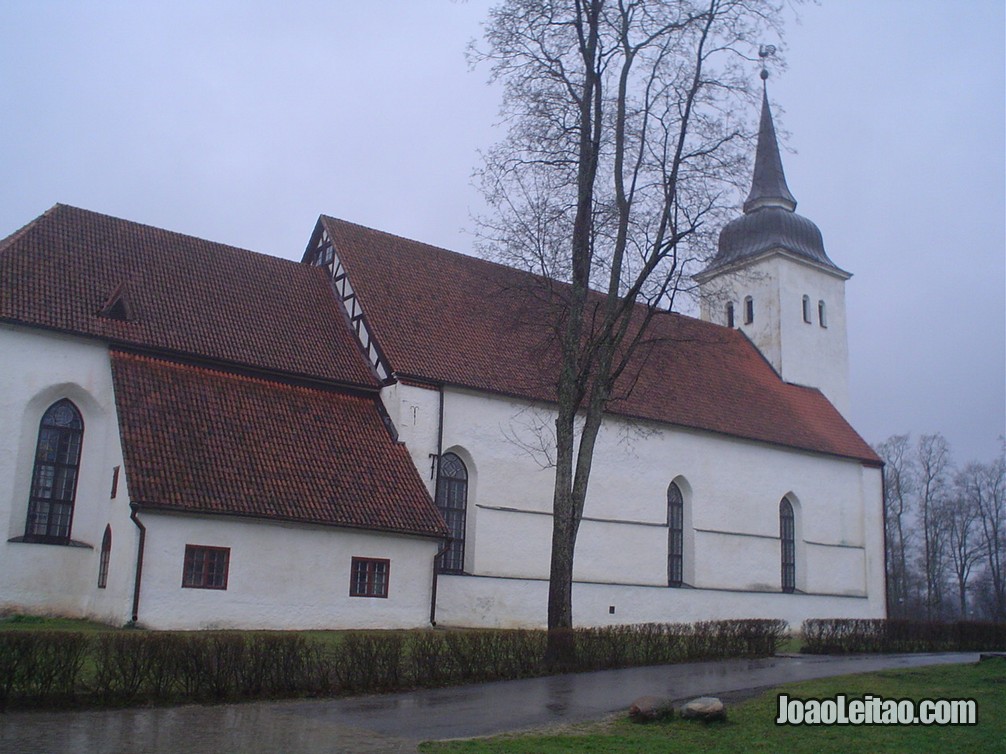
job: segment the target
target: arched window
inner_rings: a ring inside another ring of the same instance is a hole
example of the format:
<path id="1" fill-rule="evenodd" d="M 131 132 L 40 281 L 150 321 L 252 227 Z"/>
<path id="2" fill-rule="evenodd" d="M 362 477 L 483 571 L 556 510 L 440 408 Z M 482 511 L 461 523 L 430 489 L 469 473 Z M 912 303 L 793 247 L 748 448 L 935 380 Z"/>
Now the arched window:
<path id="1" fill-rule="evenodd" d="M 824 300 L 819 300 L 818 305 L 819 323 L 822 328 L 827 328 L 826 306 Z"/>
<path id="2" fill-rule="evenodd" d="M 808 295 L 804 295 L 802 299 L 802 308 L 803 318 L 804 322 L 808 324 L 812 322 L 811 312 L 811 308 L 810 299 Z"/>
<path id="3" fill-rule="evenodd" d="M 80 412 L 70 400 L 62 399 L 49 407 L 41 419 L 38 436 L 26 523 L 25 538 L 34 541 L 64 543 L 69 542 L 84 426 Z"/>
<path id="4" fill-rule="evenodd" d="M 106 525 L 101 547 L 99 562 L 98 584 L 98 588 L 106 588 L 109 563 L 112 542 L 112 538 L 110 525 Z"/>
<path id="5" fill-rule="evenodd" d="M 726 305 L 726 314 L 727 326 L 731 328 L 735 327 L 735 311 L 733 302 L 728 302 Z"/>
<path id="6" fill-rule="evenodd" d="M 443 516 L 450 532 L 450 538 L 447 549 L 440 558 L 438 565 L 439 571 L 445 573 L 463 573 L 466 524 L 468 478 L 467 470 L 461 459 L 453 453 L 446 453 L 440 459 L 436 498 L 437 505 Z"/>
<path id="7" fill-rule="evenodd" d="M 781 551 L 781 583 L 783 592 L 791 593 L 795 591 L 796 577 L 795 519 L 792 505 L 788 498 L 783 497 L 779 507 Z"/>
<path id="8" fill-rule="evenodd" d="M 668 586 L 679 587 L 683 585 L 684 557 L 684 504 L 682 492 L 676 483 L 672 482 L 668 487 L 667 496 L 668 552 Z"/>
<path id="9" fill-rule="evenodd" d="M 752 296 L 747 296 L 744 301 L 745 306 L 744 319 L 744 324 L 752 324 L 754 320 L 754 308 Z"/>

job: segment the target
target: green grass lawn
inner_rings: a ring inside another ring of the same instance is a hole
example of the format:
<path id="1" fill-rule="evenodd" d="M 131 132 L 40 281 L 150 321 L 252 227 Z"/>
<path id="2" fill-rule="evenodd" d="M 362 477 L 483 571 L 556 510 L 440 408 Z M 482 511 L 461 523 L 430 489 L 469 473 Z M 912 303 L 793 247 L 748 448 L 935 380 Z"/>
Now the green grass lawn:
<path id="1" fill-rule="evenodd" d="M 623 718 L 540 735 L 512 735 L 455 742 L 423 744 L 419 750 L 425 754 L 456 752 L 511 752 L 525 754 L 549 754 L 555 752 L 673 752 L 677 753 L 706 752 L 806 752 L 810 754 L 857 752 L 1006 752 L 1006 661 L 995 660 L 975 665 L 950 665 L 831 678 L 784 686 L 731 707 L 727 722 L 706 724 L 676 719 L 661 723 L 637 724 Z M 870 695 L 896 699 L 970 698 L 977 700 L 978 724 L 973 726 L 874 725 L 870 726 L 776 726 L 778 693 L 803 698 L 830 698 L 842 693 L 851 699 Z"/>
<path id="2" fill-rule="evenodd" d="M 116 630 L 113 627 L 97 622 L 80 619 L 45 617 L 16 614 L 0 617 L 0 631 L 63 631 L 90 632 Z"/>

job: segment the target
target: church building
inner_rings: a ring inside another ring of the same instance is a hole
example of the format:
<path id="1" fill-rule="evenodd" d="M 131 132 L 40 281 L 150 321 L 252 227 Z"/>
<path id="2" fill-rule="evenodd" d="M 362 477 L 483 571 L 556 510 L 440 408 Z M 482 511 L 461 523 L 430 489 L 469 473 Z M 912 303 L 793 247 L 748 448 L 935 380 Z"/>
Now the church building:
<path id="1" fill-rule="evenodd" d="M 162 629 L 239 628 L 400 628 L 430 626 L 540 627 L 546 618 L 553 474 L 548 449 L 555 418 L 555 351 L 532 290 L 541 280 L 521 271 L 322 215 L 299 264 L 59 204 L 0 243 L 0 523 L 0 612 L 59 614 Z M 804 618 L 885 616 L 882 463 L 850 425 L 844 286 L 850 275 L 830 261 L 815 223 L 799 215 L 785 180 L 767 97 L 763 106 L 752 187 L 741 216 L 723 228 L 717 253 L 696 279 L 703 293 L 700 319 L 658 311 L 627 387 L 612 401 L 600 434 L 574 562 L 573 623 L 581 626 L 757 617 L 783 618 L 796 630 Z"/>

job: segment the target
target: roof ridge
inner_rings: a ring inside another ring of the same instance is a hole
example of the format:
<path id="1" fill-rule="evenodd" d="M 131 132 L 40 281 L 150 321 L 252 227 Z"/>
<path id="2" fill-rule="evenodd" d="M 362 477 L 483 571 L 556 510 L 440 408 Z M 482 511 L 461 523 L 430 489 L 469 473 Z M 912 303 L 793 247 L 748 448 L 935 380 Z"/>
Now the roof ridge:
<path id="1" fill-rule="evenodd" d="M 245 253 L 299 267 L 303 266 L 299 261 L 219 241 L 213 240 L 192 234 L 153 225 L 148 223 L 127 219 L 119 216 L 62 203 L 58 203 L 34 220 L 31 225 L 55 213 L 55 210 L 67 210 L 97 219 L 121 223 L 138 228 L 146 229 L 155 233 L 164 234 L 182 239 L 194 240 L 202 244 L 208 244 L 221 249 Z"/>
<path id="2" fill-rule="evenodd" d="M 247 373 L 235 370 L 235 365 L 239 370 L 242 365 L 210 364 L 195 363 L 165 355 L 156 355 L 121 349 L 113 345 L 109 349 L 109 354 L 116 358 L 169 367 L 182 370 L 209 374 L 243 382 L 287 389 L 298 392 L 306 392 L 314 394 L 334 395 L 361 400 L 370 400 L 365 396 L 340 387 L 335 388 L 327 383 L 325 387 L 291 382 L 278 375 L 274 376 Z"/>
<path id="3" fill-rule="evenodd" d="M 409 244 L 422 246 L 432 250 L 468 260 L 471 260 L 505 270 L 512 273 L 516 273 L 540 279 L 547 279 L 543 275 L 490 259 L 472 254 L 468 254 L 450 249 L 427 242 L 411 238 L 332 216 L 322 214 L 321 218 L 357 228 L 361 230 L 395 239 Z M 565 286 L 569 284 L 559 280 L 553 281 Z"/>
<path id="4" fill-rule="evenodd" d="M 558 286 L 569 287 L 571 283 L 553 278 L 534 272 L 476 255 L 456 251 L 420 240 L 414 239 L 322 213 L 319 220 L 336 222 L 365 232 L 395 239 L 409 245 L 425 247 L 434 251 L 444 253 L 469 263 L 487 265 L 510 274 L 520 275 L 540 281 L 550 281 Z M 654 306 L 656 315 L 671 315 L 715 329 L 732 329 L 680 311 Z M 588 288 L 589 293 L 606 297 L 606 291 L 592 288 Z M 650 305 L 637 299 L 634 303 L 634 307 L 650 308 Z M 355 291 L 356 295 L 362 298 L 360 291 Z M 346 260 L 342 260 L 343 266 L 347 265 Z"/>

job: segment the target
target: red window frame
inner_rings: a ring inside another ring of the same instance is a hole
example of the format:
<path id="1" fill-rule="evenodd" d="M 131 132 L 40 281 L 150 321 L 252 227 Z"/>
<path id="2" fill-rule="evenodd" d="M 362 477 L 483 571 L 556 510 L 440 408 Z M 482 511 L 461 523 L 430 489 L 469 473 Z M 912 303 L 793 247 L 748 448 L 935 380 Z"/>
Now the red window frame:
<path id="1" fill-rule="evenodd" d="M 390 559 L 352 557 L 351 565 L 350 596 L 355 597 L 388 598 L 390 580 Z"/>
<path id="2" fill-rule="evenodd" d="M 183 566 L 182 588 L 192 588 L 226 590 L 228 585 L 230 548 L 186 544 Z"/>

